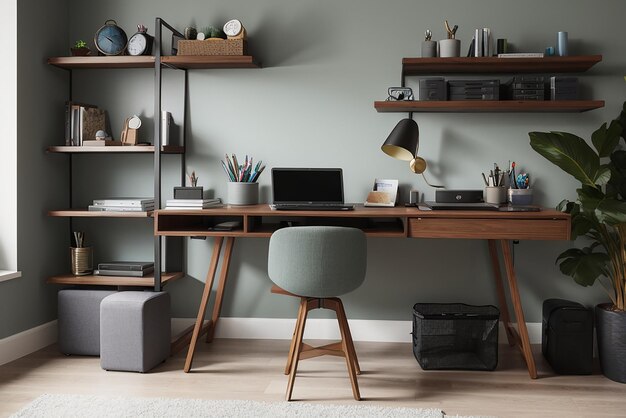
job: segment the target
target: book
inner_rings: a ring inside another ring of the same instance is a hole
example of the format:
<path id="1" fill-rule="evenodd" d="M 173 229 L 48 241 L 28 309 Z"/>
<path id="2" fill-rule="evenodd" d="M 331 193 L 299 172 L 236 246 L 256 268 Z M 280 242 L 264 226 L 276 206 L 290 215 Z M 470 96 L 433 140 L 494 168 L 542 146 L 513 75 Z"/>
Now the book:
<path id="1" fill-rule="evenodd" d="M 98 269 L 94 270 L 94 275 L 109 276 L 124 276 L 139 277 L 143 277 L 148 274 L 154 272 L 154 266 L 151 267 L 144 270 L 137 271 L 119 270 L 104 270 Z"/>
<path id="2" fill-rule="evenodd" d="M 80 141 L 82 136 L 83 123 L 82 122 L 81 109 L 85 109 L 82 114 L 87 114 L 86 109 L 97 109 L 97 106 L 89 104 L 70 101 L 66 101 L 65 124 L 65 145 L 70 146 L 77 146 L 81 145 Z M 93 132 L 95 140 L 95 132 L 100 129 L 105 130 L 105 114 L 104 110 L 98 109 L 98 112 L 94 113 L 103 118 L 97 126 L 102 126 Z M 96 126 L 91 123 L 91 119 L 86 121 L 88 126 Z"/>
<path id="3" fill-rule="evenodd" d="M 398 180 L 394 179 L 375 179 L 372 191 L 369 194 L 363 206 L 370 207 L 391 207 L 395 206 L 398 188 Z"/>
<path id="4" fill-rule="evenodd" d="M 216 204 L 215 204 L 202 207 L 198 206 L 167 206 L 163 209 L 168 210 L 201 210 L 205 209 L 222 208 L 224 205 L 220 203 Z"/>
<path id="5" fill-rule="evenodd" d="M 109 206 L 125 206 L 123 207 L 132 206 L 143 206 L 150 205 L 154 206 L 154 199 L 145 197 L 130 197 L 128 198 L 116 198 L 94 199 L 93 202 L 94 206 L 98 205 Z"/>
<path id="6" fill-rule="evenodd" d="M 98 270 L 107 270 L 130 271 L 142 271 L 154 267 L 154 262 L 107 262 L 98 264 Z"/>
<path id="7" fill-rule="evenodd" d="M 135 206 L 136 207 L 128 206 L 127 207 L 121 206 L 115 206 L 93 205 L 88 205 L 88 211 L 117 212 L 141 212 L 150 211 L 154 210 L 154 206 L 147 207 L 143 207 Z"/>
<path id="8" fill-rule="evenodd" d="M 199 206 L 209 204 L 221 203 L 221 198 L 215 198 L 213 199 L 170 199 L 166 201 L 166 205 L 177 206 Z"/>
<path id="9" fill-rule="evenodd" d="M 544 53 L 540 52 L 536 52 L 538 53 L 502 53 L 497 55 L 498 58 L 540 58 L 544 57 Z"/>
<path id="10" fill-rule="evenodd" d="M 109 140 L 83 140 L 82 142 L 82 146 L 90 147 L 95 146 L 99 147 L 110 146 L 120 146 L 122 145 L 121 141 Z"/>

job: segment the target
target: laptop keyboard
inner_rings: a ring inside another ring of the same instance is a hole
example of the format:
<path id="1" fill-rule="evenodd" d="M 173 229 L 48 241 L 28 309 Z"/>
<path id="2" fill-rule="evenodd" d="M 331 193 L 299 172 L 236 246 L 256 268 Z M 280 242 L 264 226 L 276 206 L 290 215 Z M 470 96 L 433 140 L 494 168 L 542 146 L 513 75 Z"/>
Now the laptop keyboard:
<path id="1" fill-rule="evenodd" d="M 315 210 L 338 211 L 353 210 L 355 205 L 341 204 L 283 204 L 274 204 L 273 208 L 277 210 L 310 210 L 317 211 Z"/>

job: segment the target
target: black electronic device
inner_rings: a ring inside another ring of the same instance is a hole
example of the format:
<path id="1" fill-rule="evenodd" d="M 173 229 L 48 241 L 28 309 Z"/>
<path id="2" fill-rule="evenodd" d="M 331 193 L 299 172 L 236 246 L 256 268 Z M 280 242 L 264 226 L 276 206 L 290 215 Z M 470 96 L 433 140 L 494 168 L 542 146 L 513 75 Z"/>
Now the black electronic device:
<path id="1" fill-rule="evenodd" d="M 483 190 L 455 190 L 437 189 L 435 192 L 435 203 L 479 203 L 483 202 Z"/>
<path id="2" fill-rule="evenodd" d="M 272 168 L 272 176 L 273 208 L 280 210 L 352 210 L 355 205 L 344 205 L 342 168 Z"/>
<path id="3" fill-rule="evenodd" d="M 203 187 L 174 187 L 174 199 L 204 199 L 203 192 Z"/>
<path id="4" fill-rule="evenodd" d="M 448 100 L 499 100 L 500 80 L 450 80 L 447 82 L 448 86 Z"/>
<path id="5" fill-rule="evenodd" d="M 430 78 L 424 78 L 419 80 L 418 100 L 423 101 L 445 101 L 447 96 L 445 79 L 442 77 L 432 77 Z"/>
<path id="6" fill-rule="evenodd" d="M 593 353 L 593 320 L 592 311 L 579 303 L 561 299 L 548 299 L 543 302 L 542 317 L 542 352 L 556 373 L 580 375 L 592 373 Z"/>

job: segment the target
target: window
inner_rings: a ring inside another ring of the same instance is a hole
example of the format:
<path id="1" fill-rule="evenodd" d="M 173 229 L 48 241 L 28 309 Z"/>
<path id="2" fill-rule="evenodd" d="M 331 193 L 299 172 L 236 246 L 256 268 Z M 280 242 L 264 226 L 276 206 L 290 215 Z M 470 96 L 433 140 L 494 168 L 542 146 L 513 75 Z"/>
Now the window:
<path id="1" fill-rule="evenodd" d="M 5 33 L 16 35 L 0 37 L 0 48 L 3 52 L 4 63 L 0 68 L 0 112 L 0 281 L 18 277 L 17 268 L 17 35 L 17 0 L 3 0 L 0 4 L 0 14 L 3 18 L 3 24 L 7 25 Z"/>

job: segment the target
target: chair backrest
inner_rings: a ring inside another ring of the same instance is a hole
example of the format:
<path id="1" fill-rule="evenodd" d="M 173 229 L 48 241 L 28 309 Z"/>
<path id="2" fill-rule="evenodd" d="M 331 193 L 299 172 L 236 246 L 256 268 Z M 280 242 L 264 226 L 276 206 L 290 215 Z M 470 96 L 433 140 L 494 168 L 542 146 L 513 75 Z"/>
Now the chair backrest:
<path id="1" fill-rule="evenodd" d="M 324 226 L 286 227 L 277 231 L 271 236 L 268 259 L 268 273 L 271 280 L 282 289 L 297 295 L 313 297 L 335 297 L 350 292 L 361 285 L 365 277 L 367 261 L 366 251 L 367 251 L 365 234 L 360 230 L 355 228 Z"/>

